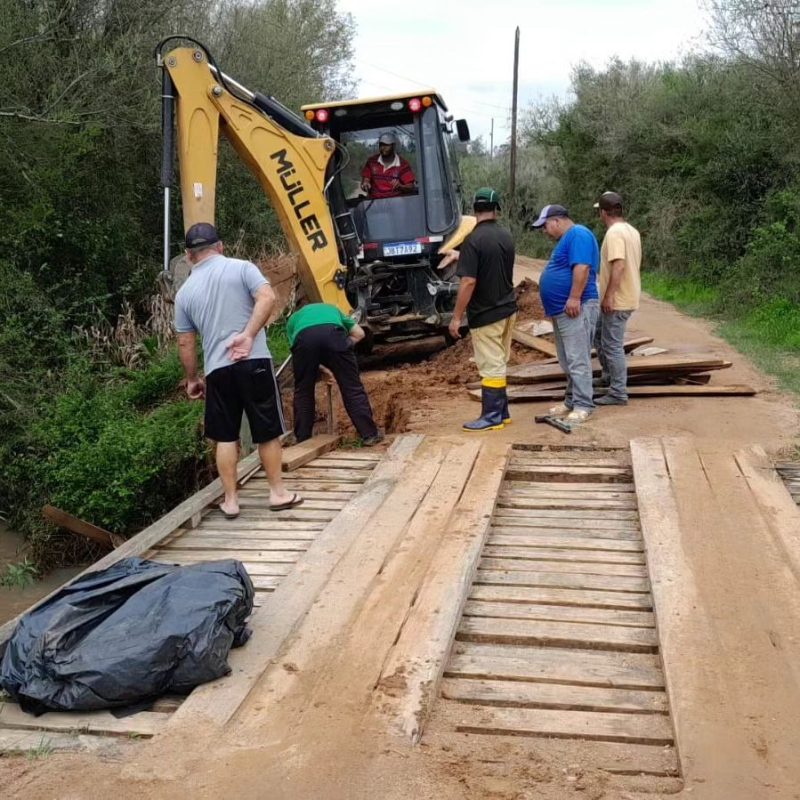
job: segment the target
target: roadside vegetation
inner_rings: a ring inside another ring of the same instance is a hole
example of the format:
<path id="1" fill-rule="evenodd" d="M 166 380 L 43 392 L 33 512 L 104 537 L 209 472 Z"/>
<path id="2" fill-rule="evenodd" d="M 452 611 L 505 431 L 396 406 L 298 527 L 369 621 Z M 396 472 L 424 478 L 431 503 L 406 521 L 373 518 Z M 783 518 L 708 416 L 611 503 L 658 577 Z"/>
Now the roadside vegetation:
<path id="1" fill-rule="evenodd" d="M 612 189 L 626 197 L 629 220 L 643 232 L 645 288 L 657 297 L 674 303 L 681 309 L 719 321 L 719 333 L 778 378 L 783 388 L 800 393 L 800 80 L 800 51 L 795 47 L 800 26 L 797 3 L 765 3 L 754 0 L 719 0 L 708 3 L 709 27 L 704 47 L 675 65 L 612 61 L 602 70 L 577 65 L 572 77 L 572 97 L 567 101 L 544 101 L 526 110 L 520 125 L 516 206 L 508 212 L 522 252 L 541 257 L 550 252 L 548 241 L 521 229 L 545 203 L 563 202 L 576 218 L 603 235 L 592 206 L 600 192 Z M 509 155 L 505 147 L 490 161 L 480 142 L 468 158 L 463 172 L 470 188 L 486 183 L 507 190 Z"/>
<path id="2" fill-rule="evenodd" d="M 76 536 L 60 536 L 40 518 L 46 502 L 119 534 L 131 534 L 145 526 L 213 476 L 201 430 L 202 404 L 186 401 L 171 329 L 171 310 L 157 295 L 161 255 L 160 124 L 160 76 L 153 57 L 155 45 L 166 35 L 184 31 L 208 45 L 218 62 L 245 84 L 278 97 L 289 106 L 350 93 L 352 18 L 337 12 L 335 0 L 104 0 L 34 1 L 0 0 L 0 70 L 5 78 L 0 113 L 0 397 L 0 515 L 29 539 L 25 559 L 0 579 L 17 585 L 31 577 L 33 564 L 43 569 L 97 554 Z M 278 224 L 258 185 L 223 145 L 219 167 L 218 226 L 238 256 L 253 256 L 283 247 Z M 280 325 L 271 332 L 273 355 L 280 361 L 288 350 Z M 177 255 L 183 238 L 179 207 L 174 209 L 172 235 Z"/>

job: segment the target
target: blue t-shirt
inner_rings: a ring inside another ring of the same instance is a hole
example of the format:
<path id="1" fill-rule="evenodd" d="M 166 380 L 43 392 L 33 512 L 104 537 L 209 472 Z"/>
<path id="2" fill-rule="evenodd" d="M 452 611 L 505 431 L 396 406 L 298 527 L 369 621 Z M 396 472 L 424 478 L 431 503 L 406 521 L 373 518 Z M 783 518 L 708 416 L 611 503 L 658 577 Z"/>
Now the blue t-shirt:
<path id="1" fill-rule="evenodd" d="M 599 246 L 593 233 L 584 226 L 576 224 L 559 240 L 540 279 L 540 294 L 545 314 L 551 317 L 563 314 L 572 287 L 573 267 L 579 264 L 589 265 L 590 271 L 581 300 L 583 302 L 594 299 L 599 299 L 597 284 L 597 273 L 599 266 Z"/>

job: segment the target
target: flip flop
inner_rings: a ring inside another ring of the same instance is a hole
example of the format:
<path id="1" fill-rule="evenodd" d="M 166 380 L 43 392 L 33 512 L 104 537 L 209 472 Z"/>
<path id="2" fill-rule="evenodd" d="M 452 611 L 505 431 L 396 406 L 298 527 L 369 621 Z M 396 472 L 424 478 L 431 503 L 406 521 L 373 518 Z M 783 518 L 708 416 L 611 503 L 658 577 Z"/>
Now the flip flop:
<path id="1" fill-rule="evenodd" d="M 239 516 L 240 512 L 230 513 L 226 512 L 222 508 L 220 503 L 212 503 L 211 508 L 218 510 L 224 515 L 225 519 L 231 520 L 235 519 Z"/>
<path id="2" fill-rule="evenodd" d="M 303 498 L 295 493 L 290 500 L 284 503 L 276 505 L 270 505 L 269 507 L 271 511 L 276 511 L 287 510 L 296 506 L 298 506 L 304 502 Z"/>

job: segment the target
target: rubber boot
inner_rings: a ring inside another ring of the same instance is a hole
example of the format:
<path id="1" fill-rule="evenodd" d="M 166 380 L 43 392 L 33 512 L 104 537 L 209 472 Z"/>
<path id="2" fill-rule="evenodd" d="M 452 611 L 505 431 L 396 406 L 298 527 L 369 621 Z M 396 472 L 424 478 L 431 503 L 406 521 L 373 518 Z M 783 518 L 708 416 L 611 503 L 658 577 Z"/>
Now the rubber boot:
<path id="1" fill-rule="evenodd" d="M 502 415 L 504 424 L 507 425 L 511 424 L 512 420 L 510 414 L 509 405 L 506 388 L 502 388 L 500 391 L 502 392 L 503 404 L 503 408 Z"/>
<path id="2" fill-rule="evenodd" d="M 504 428 L 503 415 L 503 398 L 506 390 L 493 387 L 482 386 L 482 413 L 478 419 L 463 424 L 462 429 L 471 432 L 479 432 Z"/>

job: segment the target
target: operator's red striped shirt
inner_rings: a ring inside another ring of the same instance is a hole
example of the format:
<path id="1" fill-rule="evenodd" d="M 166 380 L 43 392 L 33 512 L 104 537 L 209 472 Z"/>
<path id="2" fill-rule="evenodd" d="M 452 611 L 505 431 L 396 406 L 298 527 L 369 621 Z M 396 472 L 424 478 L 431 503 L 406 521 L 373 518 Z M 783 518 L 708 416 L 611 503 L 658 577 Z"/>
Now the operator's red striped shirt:
<path id="1" fill-rule="evenodd" d="M 396 154 L 392 163 L 385 167 L 380 159 L 380 155 L 376 154 L 368 159 L 362 171 L 362 179 L 367 179 L 371 181 L 370 198 L 384 198 L 397 196 L 401 193 L 393 187 L 396 180 L 403 185 L 413 185 L 415 178 L 413 171 L 408 161 Z"/>

